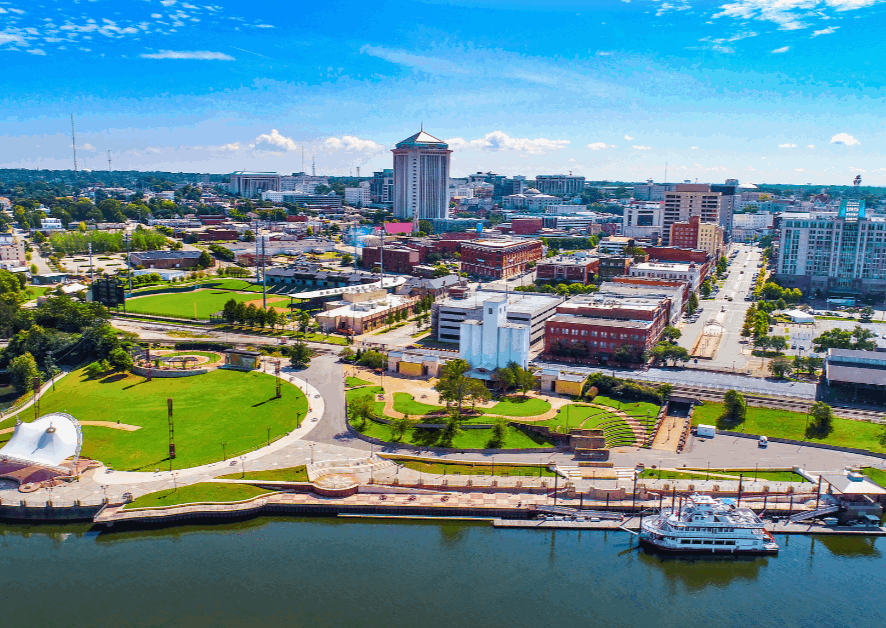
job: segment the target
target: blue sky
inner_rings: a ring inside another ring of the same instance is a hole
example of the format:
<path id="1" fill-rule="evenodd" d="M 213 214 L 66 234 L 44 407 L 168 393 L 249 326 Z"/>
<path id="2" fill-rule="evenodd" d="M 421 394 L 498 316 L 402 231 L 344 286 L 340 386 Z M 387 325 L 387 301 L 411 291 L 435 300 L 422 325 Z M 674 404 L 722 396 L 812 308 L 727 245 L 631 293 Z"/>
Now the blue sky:
<path id="1" fill-rule="evenodd" d="M 80 167 L 106 168 L 110 149 L 114 168 L 225 172 L 240 169 L 297 171 L 315 155 L 318 172 L 339 175 L 391 167 L 391 146 L 420 127 L 451 143 L 453 175 L 488 169 L 508 175 L 575 172 L 591 179 L 662 180 L 691 180 L 847 184 L 860 172 L 866 184 L 886 185 L 883 140 L 885 0 L 639 0 L 573 1 L 337 2 L 130 0 L 0 0 L 0 54 L 3 124 L 0 133 L 0 167 L 71 168 L 70 113 L 75 114 Z"/>

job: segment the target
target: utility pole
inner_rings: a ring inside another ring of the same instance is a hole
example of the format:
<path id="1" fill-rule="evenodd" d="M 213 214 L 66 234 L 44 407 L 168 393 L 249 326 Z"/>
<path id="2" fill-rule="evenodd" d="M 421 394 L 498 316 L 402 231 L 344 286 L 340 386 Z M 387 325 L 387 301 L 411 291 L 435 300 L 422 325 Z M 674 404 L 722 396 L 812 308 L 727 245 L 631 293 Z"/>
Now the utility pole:
<path id="1" fill-rule="evenodd" d="M 168 432 L 170 467 L 172 463 L 171 462 L 176 456 L 176 450 L 174 440 L 173 404 L 173 400 L 169 398 L 167 399 L 168 409 Z"/>
<path id="2" fill-rule="evenodd" d="M 123 237 L 124 241 L 126 245 L 127 255 L 128 281 L 130 295 L 132 292 L 132 268 L 130 260 L 130 252 L 131 234 L 128 232 L 126 232 Z"/>

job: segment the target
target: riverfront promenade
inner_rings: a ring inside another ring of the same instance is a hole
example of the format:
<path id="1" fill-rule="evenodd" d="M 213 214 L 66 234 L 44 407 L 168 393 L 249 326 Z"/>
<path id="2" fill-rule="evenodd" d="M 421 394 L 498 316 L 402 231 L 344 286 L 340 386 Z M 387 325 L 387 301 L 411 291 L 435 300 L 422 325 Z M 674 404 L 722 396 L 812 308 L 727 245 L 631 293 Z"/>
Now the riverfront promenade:
<path id="1" fill-rule="evenodd" d="M 79 481 L 27 494 L 19 493 L 14 482 L 0 480 L 0 499 L 3 503 L 39 508 L 47 505 L 66 506 L 79 502 L 83 506 L 101 504 L 106 499 L 112 503 L 122 502 L 126 493 L 135 498 L 145 494 L 210 480 L 222 475 L 294 467 L 322 461 L 341 461 L 365 458 L 371 453 L 416 454 L 416 448 L 395 446 L 380 448 L 357 438 L 347 430 L 344 414 L 344 375 L 335 355 L 319 355 L 305 371 L 294 371 L 286 365 L 282 370 L 282 380 L 307 392 L 311 408 L 301 427 L 271 444 L 236 458 L 188 469 L 147 472 L 109 471 L 103 467 L 87 471 Z M 754 440 L 719 436 L 704 442 L 691 439 L 683 454 L 629 447 L 613 450 L 611 458 L 615 468 L 627 471 L 618 477 L 569 478 L 577 492 L 586 493 L 592 488 L 610 491 L 632 489 L 632 477 L 629 472 L 638 462 L 669 468 L 691 467 L 752 468 L 757 464 L 761 468 L 801 466 L 813 473 L 824 471 L 837 472 L 849 465 L 884 467 L 884 460 L 874 457 L 803 446 L 774 443 L 761 450 Z M 420 451 L 419 456 L 429 460 L 446 460 L 454 462 L 548 464 L 571 468 L 577 464 L 569 453 L 457 453 Z M 423 482 L 436 483 L 440 477 L 401 468 L 387 472 L 393 476 L 375 477 L 376 481 L 397 479 L 408 485 L 421 477 Z M 521 482 L 528 489 L 535 483 L 546 482 L 546 490 L 553 490 L 553 478 L 496 477 L 497 487 L 488 486 L 488 492 Z M 714 483 L 726 489 L 728 481 L 712 479 L 708 482 L 691 481 L 695 491 L 713 490 Z M 770 492 L 785 490 L 783 483 L 766 482 Z M 664 490 L 653 480 L 640 480 L 651 490 Z M 677 481 L 679 490 L 689 490 L 690 481 Z M 475 478 L 474 484 L 492 483 L 490 478 Z M 745 478 L 744 491 L 758 490 Z M 272 359 L 267 359 L 267 371 L 272 372 Z M 558 485 L 563 488 L 566 480 L 559 478 Z M 763 480 L 756 485 L 762 491 Z M 462 480 L 449 478 L 453 484 Z"/>

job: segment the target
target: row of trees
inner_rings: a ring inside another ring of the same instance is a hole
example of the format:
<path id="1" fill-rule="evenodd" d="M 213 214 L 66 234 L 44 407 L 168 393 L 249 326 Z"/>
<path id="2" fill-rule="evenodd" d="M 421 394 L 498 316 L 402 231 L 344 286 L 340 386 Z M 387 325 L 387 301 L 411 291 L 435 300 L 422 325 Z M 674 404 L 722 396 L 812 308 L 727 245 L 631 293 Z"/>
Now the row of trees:
<path id="1" fill-rule="evenodd" d="M 225 303 L 222 312 L 224 319 L 230 324 L 238 323 L 242 325 L 257 326 L 264 328 L 266 325 L 273 329 L 279 325 L 283 326 L 286 322 L 286 316 L 280 314 L 272 307 L 264 308 L 251 303 L 247 305 L 232 298 Z"/>
<path id="2" fill-rule="evenodd" d="M 76 232 L 53 233 L 50 238 L 50 242 L 54 250 L 65 256 L 87 253 L 91 243 L 93 253 L 116 253 L 127 249 L 121 232 L 94 231 Z M 129 249 L 137 251 L 162 249 L 168 242 L 166 236 L 153 229 L 145 229 L 140 227 L 133 231 Z"/>

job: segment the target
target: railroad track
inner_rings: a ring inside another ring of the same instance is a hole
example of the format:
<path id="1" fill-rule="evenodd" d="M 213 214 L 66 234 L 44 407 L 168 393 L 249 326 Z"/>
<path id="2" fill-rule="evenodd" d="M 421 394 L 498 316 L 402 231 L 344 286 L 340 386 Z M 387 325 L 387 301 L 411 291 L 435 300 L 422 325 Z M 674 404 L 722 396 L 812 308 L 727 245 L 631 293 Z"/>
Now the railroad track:
<path id="1" fill-rule="evenodd" d="M 812 401 L 797 399 L 784 398 L 745 394 L 745 399 L 748 405 L 773 409 L 781 409 L 799 412 L 807 412 L 811 407 Z M 835 416 L 855 420 L 867 421 L 886 424 L 886 409 L 881 412 L 870 410 L 832 406 L 833 411 Z M 719 402 L 723 400 L 724 392 L 684 386 L 674 386 L 672 393 L 676 395 L 691 396 L 703 401 L 707 400 Z"/>

